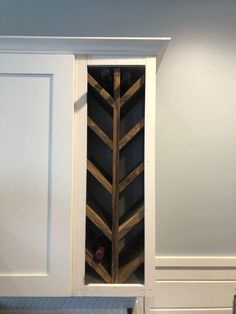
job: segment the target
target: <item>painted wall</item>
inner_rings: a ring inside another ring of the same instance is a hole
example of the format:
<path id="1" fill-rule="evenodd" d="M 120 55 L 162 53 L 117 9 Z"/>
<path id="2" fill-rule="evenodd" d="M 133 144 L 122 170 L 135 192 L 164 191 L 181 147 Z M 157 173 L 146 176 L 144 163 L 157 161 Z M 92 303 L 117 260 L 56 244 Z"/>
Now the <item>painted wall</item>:
<path id="1" fill-rule="evenodd" d="M 121 0 L 117 1 L 103 0 L 98 1 L 58 0 L 0 0 L 0 35 L 101 36 L 171 36 L 172 40 L 158 72 L 157 153 L 157 255 L 193 256 L 198 255 L 202 256 L 235 255 L 236 222 L 236 54 L 236 0 L 230 0 Z"/>

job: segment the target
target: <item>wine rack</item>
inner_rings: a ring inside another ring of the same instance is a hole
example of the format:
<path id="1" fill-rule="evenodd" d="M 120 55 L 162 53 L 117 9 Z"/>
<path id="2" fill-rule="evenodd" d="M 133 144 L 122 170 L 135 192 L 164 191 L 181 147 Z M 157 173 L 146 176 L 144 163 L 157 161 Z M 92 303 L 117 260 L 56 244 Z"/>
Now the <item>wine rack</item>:
<path id="1" fill-rule="evenodd" d="M 141 66 L 104 67 L 98 66 L 88 67 L 88 92 L 87 96 L 88 106 L 87 130 L 88 134 L 87 151 L 87 194 L 86 217 L 86 283 L 100 282 L 105 283 L 144 283 L 144 122 L 145 100 L 145 68 Z M 105 244 L 105 254 L 103 260 L 97 261 L 94 257 L 97 237 L 103 237 Z"/>

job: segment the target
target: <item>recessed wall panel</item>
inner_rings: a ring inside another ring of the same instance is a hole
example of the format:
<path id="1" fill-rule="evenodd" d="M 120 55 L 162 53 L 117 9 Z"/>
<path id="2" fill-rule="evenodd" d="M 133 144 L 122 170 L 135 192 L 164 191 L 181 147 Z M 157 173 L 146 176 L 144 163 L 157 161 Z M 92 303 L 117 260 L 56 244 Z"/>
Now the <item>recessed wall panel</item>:
<path id="1" fill-rule="evenodd" d="M 50 261 L 48 254 L 49 239 L 50 203 L 50 176 L 51 114 L 52 110 L 51 103 L 51 75 L 33 75 L 15 74 L 8 75 L 0 74 L 0 195 L 0 275 L 14 274 L 25 275 L 47 274 Z"/>

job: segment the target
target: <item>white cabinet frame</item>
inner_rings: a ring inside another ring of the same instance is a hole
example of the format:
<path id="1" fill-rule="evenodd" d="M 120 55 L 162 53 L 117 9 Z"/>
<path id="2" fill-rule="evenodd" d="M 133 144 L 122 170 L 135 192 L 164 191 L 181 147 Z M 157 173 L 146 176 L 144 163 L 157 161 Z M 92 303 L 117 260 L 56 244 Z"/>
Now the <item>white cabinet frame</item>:
<path id="1" fill-rule="evenodd" d="M 15 186 L 13 195 L 7 195 L 4 188 L 7 184 L 6 179 L 3 175 L 0 179 L 1 190 L 8 200 L 4 202 L 4 197 L 0 200 L 1 224 L 2 247 L 6 248 L 8 264 L 4 266 L 4 253 L 2 252 L 0 275 L 0 296 L 71 296 L 72 232 L 72 169 L 73 99 L 73 92 L 72 88 L 74 59 L 73 55 L 60 55 L 28 54 L 0 54 L 0 75 L 2 86 L 0 86 L 2 121 L 6 120 L 6 126 L 1 129 L 1 141 L 2 155 L 11 153 L 11 149 L 4 151 L 8 141 L 12 140 L 11 146 L 24 143 L 30 143 L 23 146 L 22 151 L 8 157 L 9 161 L 1 164 L 0 172 L 7 163 L 7 178 L 11 182 L 10 186 Z M 34 149 L 34 167 L 31 164 L 30 173 L 23 173 L 22 165 L 30 162 L 26 152 L 29 147 Z M 18 122 L 20 118 L 19 112 L 21 107 L 22 114 L 29 118 L 33 117 L 36 127 L 29 128 L 30 123 Z M 18 135 L 8 137 L 8 128 L 16 132 L 15 124 L 19 126 L 18 133 L 23 135 L 20 139 Z M 34 193 L 42 197 L 37 196 L 35 201 L 28 201 Z M 30 182 L 24 187 L 25 177 L 29 178 L 32 175 Z M 11 105 L 19 111 L 13 112 L 11 119 L 8 112 L 12 113 Z M 44 85 L 37 85 L 39 80 L 45 81 Z M 8 221 L 11 228 L 6 224 L 4 227 L 3 221 Z M 27 198 L 22 192 L 27 190 Z M 36 264 L 35 260 L 37 254 L 39 256 Z M 26 135 L 32 131 L 31 137 Z M 32 137 L 37 133 L 37 139 Z M 17 200 L 12 203 L 11 198 Z M 9 82 L 5 86 L 4 81 Z M 19 93 L 20 99 L 16 98 Z M 7 266 L 11 268 L 6 271 Z"/>
<path id="2" fill-rule="evenodd" d="M 155 212 L 156 208 L 155 195 L 155 147 L 156 103 L 156 71 L 170 40 L 166 37 L 147 38 L 107 37 L 23 37 L 0 36 L 0 53 L 7 53 L 54 54 L 70 54 L 76 56 L 74 75 L 74 136 L 73 141 L 74 145 L 73 172 L 73 222 L 72 287 L 72 295 L 103 296 L 151 296 L 153 287 L 155 267 Z M 145 206 L 145 285 L 133 284 L 96 284 L 84 285 L 85 263 L 85 249 L 86 185 L 87 106 L 86 102 L 87 80 L 87 65 L 96 65 L 144 65 L 146 70 L 145 95 Z"/>
<path id="3" fill-rule="evenodd" d="M 156 57 L 137 58 L 95 57 L 82 57 L 80 56 L 76 58 L 75 73 L 75 129 L 74 138 L 75 148 L 74 155 L 74 218 L 74 252 L 73 263 L 74 267 L 73 272 L 75 274 L 73 285 L 73 294 L 78 295 L 95 296 L 99 295 L 108 296 L 139 296 L 148 295 L 151 293 L 155 269 L 155 210 L 156 206 L 155 195 L 155 143 L 156 111 Z M 144 174 L 145 224 L 145 284 L 92 284 L 84 285 L 85 263 L 85 235 L 86 207 L 86 180 L 87 158 L 87 104 L 86 100 L 87 88 L 87 66 L 92 65 L 108 65 L 112 66 L 117 65 L 121 66 L 128 65 L 143 65 L 145 68 L 145 140 L 144 156 L 145 170 Z"/>

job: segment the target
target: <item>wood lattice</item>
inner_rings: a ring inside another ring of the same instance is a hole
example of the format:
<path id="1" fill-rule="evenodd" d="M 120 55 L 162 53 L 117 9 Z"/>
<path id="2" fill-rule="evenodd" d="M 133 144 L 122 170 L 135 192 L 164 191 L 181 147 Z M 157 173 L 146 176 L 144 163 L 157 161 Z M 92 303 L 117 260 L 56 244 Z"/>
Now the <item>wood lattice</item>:
<path id="1" fill-rule="evenodd" d="M 89 116 L 87 121 L 88 129 L 110 150 L 112 158 L 112 167 L 110 176 L 106 174 L 98 164 L 96 158 L 91 161 L 88 157 L 87 164 L 87 172 L 91 176 L 111 195 L 111 213 L 110 221 L 106 218 L 106 214 L 101 205 L 99 205 L 99 211 L 87 197 L 87 206 L 86 210 L 87 218 L 102 234 L 104 234 L 111 243 L 111 248 L 110 265 L 103 261 L 98 263 L 94 260 L 92 249 L 86 244 L 86 263 L 107 283 L 123 283 L 137 270 L 140 265 L 144 263 L 144 248 L 142 244 L 140 249 L 133 253 L 131 248 L 129 258 L 123 258 L 124 262 L 120 265 L 120 259 L 123 251 L 129 248 L 124 240 L 131 230 L 137 227 L 138 224 L 144 220 L 144 205 L 143 201 L 138 203 L 132 210 L 127 212 L 124 219 L 120 219 L 120 196 L 135 180 L 139 176 L 144 173 L 144 164 L 143 160 L 130 171 L 124 178 L 120 179 L 120 152 L 127 148 L 132 141 L 144 130 L 144 115 L 140 120 L 130 127 L 126 134 L 121 137 L 121 111 L 124 109 L 123 117 L 127 114 L 125 110 L 131 103 L 135 106 L 135 102 L 141 97 L 144 99 L 144 95 L 145 75 L 143 73 L 122 95 L 120 90 L 123 89 L 121 77 L 122 73 L 121 68 L 115 66 L 112 70 L 112 93 L 108 90 L 94 77 L 88 73 L 88 85 L 90 90 L 94 93 L 98 100 L 98 105 L 107 106 L 107 110 L 111 112 L 112 126 L 112 137 Z M 142 95 L 137 98 L 138 94 Z"/>

